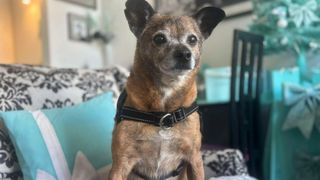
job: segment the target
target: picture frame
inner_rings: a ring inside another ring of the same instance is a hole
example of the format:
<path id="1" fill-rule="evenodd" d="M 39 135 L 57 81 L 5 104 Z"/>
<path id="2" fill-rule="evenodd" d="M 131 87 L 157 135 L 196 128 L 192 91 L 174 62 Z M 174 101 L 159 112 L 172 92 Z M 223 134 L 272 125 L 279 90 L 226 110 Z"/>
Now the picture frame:
<path id="1" fill-rule="evenodd" d="M 89 8 L 94 9 L 98 8 L 97 7 L 97 0 L 61 0 L 59 1 L 63 1 L 65 2 L 74 4 Z"/>
<path id="2" fill-rule="evenodd" d="M 89 27 L 88 22 L 86 16 L 78 15 L 79 14 L 68 13 L 67 18 L 68 25 L 68 29 L 69 39 L 75 41 L 79 41 L 86 42 L 89 36 Z"/>
<path id="3" fill-rule="evenodd" d="M 225 10 L 227 15 L 227 19 L 229 19 L 241 16 L 250 14 L 253 12 L 253 8 L 252 3 L 250 0 L 154 0 L 154 4 L 156 11 L 164 14 L 175 15 L 180 15 L 185 14 L 190 15 L 194 14 L 200 9 L 204 7 L 211 6 L 219 7 Z"/>

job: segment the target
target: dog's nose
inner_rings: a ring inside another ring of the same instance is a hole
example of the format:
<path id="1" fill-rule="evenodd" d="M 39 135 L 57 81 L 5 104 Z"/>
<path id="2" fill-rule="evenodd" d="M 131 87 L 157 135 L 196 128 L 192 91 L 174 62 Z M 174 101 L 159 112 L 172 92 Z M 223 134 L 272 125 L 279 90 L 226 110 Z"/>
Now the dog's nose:
<path id="1" fill-rule="evenodd" d="M 184 49 L 186 50 L 176 50 L 174 53 L 174 57 L 179 60 L 190 61 L 192 57 L 192 52 L 191 54 L 190 50 Z"/>

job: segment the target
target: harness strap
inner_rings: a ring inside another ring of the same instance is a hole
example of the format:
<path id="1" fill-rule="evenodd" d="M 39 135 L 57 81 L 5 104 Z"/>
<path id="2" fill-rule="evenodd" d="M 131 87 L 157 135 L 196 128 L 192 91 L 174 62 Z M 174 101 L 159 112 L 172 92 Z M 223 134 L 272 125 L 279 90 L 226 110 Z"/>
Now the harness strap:
<path id="1" fill-rule="evenodd" d="M 117 107 L 116 122 L 118 123 L 122 121 L 123 120 L 128 120 L 146 123 L 154 125 L 163 128 L 170 128 L 174 126 L 175 124 L 185 120 L 188 116 L 197 111 L 198 111 L 198 107 L 196 103 L 194 103 L 189 107 L 186 108 L 182 107 L 178 109 L 175 111 L 167 113 L 168 112 L 146 112 L 138 110 L 135 109 L 130 107 L 124 106 L 124 103 L 127 95 L 126 91 L 123 91 L 120 96 L 118 102 Z"/>

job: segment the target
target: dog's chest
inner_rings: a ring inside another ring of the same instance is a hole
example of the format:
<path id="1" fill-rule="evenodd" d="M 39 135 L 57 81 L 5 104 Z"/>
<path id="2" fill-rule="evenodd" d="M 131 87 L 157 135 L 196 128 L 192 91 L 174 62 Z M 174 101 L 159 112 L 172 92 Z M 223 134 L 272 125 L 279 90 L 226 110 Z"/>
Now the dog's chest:
<path id="1" fill-rule="evenodd" d="M 165 130 L 161 130 L 159 131 L 160 143 L 158 148 L 159 153 L 157 158 L 158 162 L 158 168 L 161 168 L 161 166 L 179 162 L 183 158 L 181 152 L 180 153 L 180 148 L 178 144 L 179 140 L 179 138 L 177 138 L 173 135 L 172 131 Z"/>
<path id="2" fill-rule="evenodd" d="M 150 140 L 144 141 L 142 146 L 140 146 L 142 151 L 144 155 L 142 160 L 137 167 L 138 171 L 142 173 L 149 176 L 159 176 L 168 174 L 176 169 L 185 158 L 185 155 L 181 151 L 180 144 L 185 144 L 183 139 L 178 135 L 169 130 L 159 130 L 158 134 L 154 135 Z M 144 147 L 149 147 L 151 150 L 148 150 Z"/>
<path id="3" fill-rule="evenodd" d="M 156 159 L 158 163 L 157 164 L 158 171 L 162 169 L 164 166 L 168 166 L 168 164 L 175 164 L 181 161 L 182 157 L 183 159 L 181 152 L 179 152 L 179 148 L 180 149 L 177 144 L 172 144 L 178 142 L 178 140 L 173 138 L 169 131 L 161 131 L 160 129 L 159 134 L 162 138 L 158 151 L 159 151 L 158 156 Z"/>
<path id="4" fill-rule="evenodd" d="M 152 143 L 157 147 L 156 151 L 158 152 L 156 156 L 155 157 L 157 161 L 159 166 L 176 162 L 183 158 L 181 152 L 180 153 L 179 141 L 183 141 L 180 135 L 174 134 L 173 131 L 169 130 L 159 130 L 158 135 L 155 136 Z"/>

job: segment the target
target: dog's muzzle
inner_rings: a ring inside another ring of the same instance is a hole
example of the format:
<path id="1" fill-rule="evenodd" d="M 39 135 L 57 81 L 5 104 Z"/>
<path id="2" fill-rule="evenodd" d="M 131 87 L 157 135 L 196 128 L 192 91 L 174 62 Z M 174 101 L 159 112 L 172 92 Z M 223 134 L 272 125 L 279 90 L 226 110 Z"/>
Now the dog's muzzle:
<path id="1" fill-rule="evenodd" d="M 193 69 L 193 62 L 192 53 L 189 49 L 185 48 L 180 48 L 182 49 L 175 50 L 173 54 L 173 56 L 176 62 L 175 69 L 182 70 L 189 70 Z"/>

